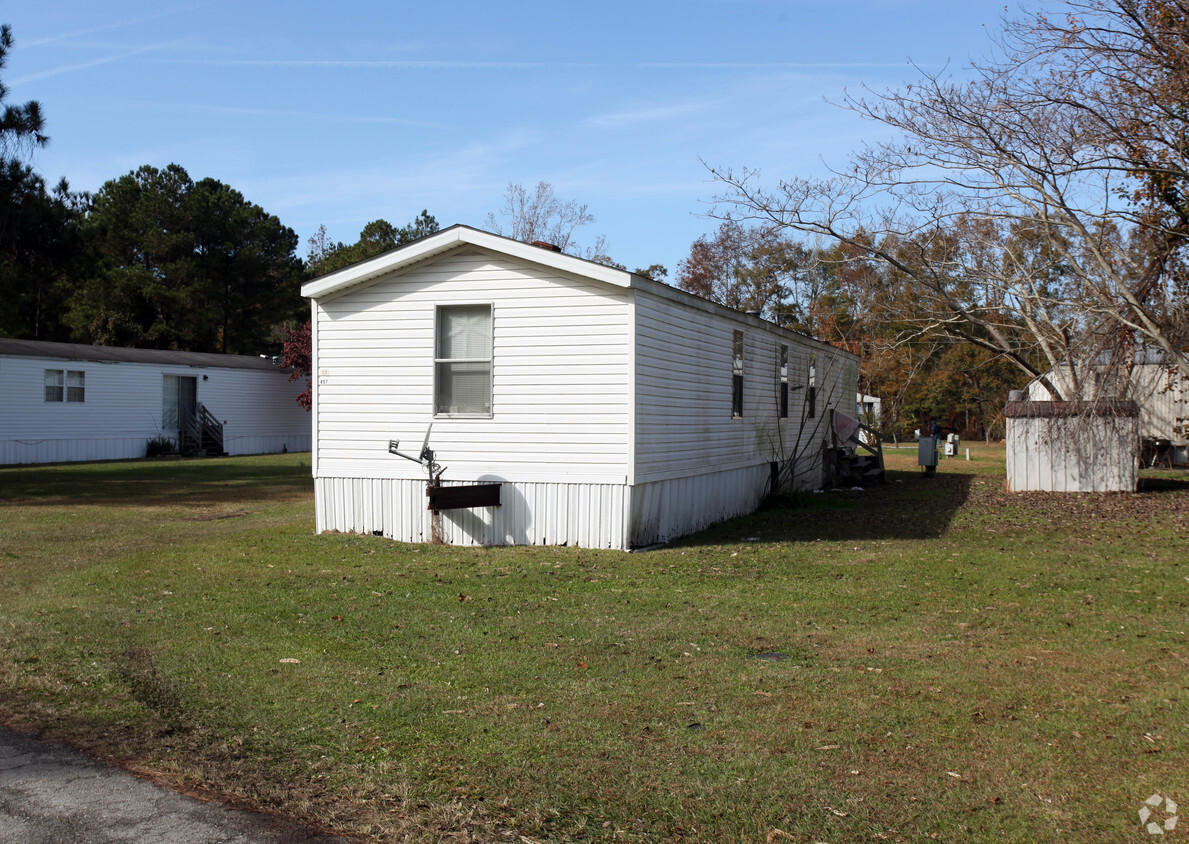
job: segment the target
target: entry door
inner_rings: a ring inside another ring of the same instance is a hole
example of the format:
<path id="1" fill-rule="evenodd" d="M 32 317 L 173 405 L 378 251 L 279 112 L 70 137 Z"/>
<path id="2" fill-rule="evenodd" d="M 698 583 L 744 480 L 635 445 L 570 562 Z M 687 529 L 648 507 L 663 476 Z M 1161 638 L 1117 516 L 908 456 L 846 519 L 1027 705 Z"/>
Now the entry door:
<path id="1" fill-rule="evenodd" d="M 196 412 L 197 378 L 193 377 L 165 375 L 163 384 L 162 427 L 164 431 L 175 432 L 185 428 L 193 418 Z"/>

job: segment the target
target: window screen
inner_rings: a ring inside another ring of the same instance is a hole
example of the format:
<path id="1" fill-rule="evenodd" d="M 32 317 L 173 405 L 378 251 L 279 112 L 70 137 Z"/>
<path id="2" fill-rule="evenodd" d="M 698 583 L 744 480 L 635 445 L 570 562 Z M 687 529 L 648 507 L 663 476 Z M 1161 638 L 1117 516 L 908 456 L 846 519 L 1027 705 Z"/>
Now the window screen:
<path id="1" fill-rule="evenodd" d="M 492 411 L 492 309 L 490 305 L 440 306 L 437 313 L 435 363 L 435 413 L 442 415 L 490 415 Z"/>

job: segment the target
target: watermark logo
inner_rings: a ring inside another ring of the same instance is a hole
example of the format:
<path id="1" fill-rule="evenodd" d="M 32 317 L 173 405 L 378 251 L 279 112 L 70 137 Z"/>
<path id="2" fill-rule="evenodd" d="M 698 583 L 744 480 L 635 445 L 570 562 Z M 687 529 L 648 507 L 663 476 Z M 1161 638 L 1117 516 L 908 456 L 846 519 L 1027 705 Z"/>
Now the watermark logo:
<path id="1" fill-rule="evenodd" d="M 1145 800 L 1138 813 L 1141 823 L 1149 834 L 1155 836 L 1162 836 L 1167 832 L 1175 831 L 1178 822 L 1177 805 L 1171 797 L 1165 797 L 1155 792 Z"/>

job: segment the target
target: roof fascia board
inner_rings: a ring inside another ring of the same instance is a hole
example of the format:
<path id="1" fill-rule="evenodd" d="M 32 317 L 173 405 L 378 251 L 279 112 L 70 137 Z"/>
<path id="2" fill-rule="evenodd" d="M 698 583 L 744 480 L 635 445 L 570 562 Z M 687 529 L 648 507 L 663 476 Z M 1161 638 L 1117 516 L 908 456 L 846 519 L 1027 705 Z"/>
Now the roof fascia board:
<path id="1" fill-rule="evenodd" d="M 415 242 L 311 281 L 301 287 L 301 295 L 315 300 L 335 294 L 350 287 L 368 282 L 383 275 L 399 271 L 413 264 L 462 245 L 470 245 L 492 251 L 519 260 L 623 288 L 631 287 L 633 276 L 628 272 L 463 226 L 457 225 Z"/>

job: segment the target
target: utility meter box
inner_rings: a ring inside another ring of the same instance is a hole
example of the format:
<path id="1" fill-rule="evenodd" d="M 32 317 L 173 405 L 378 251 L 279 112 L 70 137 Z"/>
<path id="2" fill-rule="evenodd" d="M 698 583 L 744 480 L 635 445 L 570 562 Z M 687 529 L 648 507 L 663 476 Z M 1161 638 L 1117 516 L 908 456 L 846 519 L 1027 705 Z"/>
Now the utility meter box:
<path id="1" fill-rule="evenodd" d="M 937 447 L 937 439 L 931 436 L 921 436 L 918 441 L 918 465 L 925 468 L 925 472 L 931 472 L 935 470 L 938 464 Z"/>

